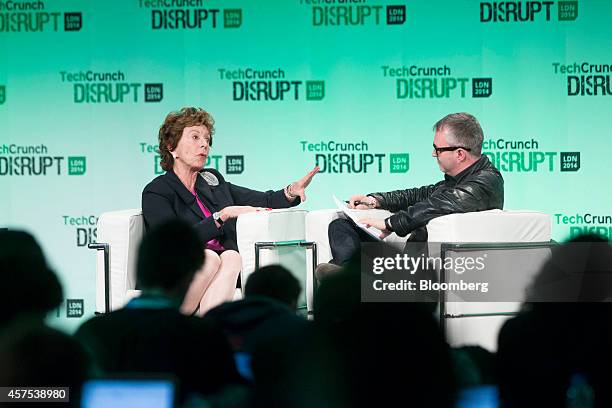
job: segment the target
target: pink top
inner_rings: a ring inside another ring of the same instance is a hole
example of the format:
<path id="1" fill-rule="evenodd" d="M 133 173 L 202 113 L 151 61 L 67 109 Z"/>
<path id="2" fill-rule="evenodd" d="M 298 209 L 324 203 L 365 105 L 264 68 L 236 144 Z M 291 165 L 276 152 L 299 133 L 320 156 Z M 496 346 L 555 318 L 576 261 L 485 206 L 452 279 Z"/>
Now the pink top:
<path id="1" fill-rule="evenodd" d="M 221 243 L 216 239 L 209 240 L 206 244 L 207 249 L 210 249 L 216 251 L 224 251 L 225 249 Z M 199 198 L 197 194 L 195 192 L 193 193 L 196 199 L 198 205 L 206 218 L 210 217 L 211 213 Z"/>

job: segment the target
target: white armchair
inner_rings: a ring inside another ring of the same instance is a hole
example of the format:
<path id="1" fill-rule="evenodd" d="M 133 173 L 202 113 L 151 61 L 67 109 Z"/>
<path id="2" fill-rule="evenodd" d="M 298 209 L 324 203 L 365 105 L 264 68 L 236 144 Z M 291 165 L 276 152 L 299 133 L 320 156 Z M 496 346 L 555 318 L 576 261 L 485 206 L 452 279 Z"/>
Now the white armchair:
<path id="1" fill-rule="evenodd" d="M 430 252 L 444 250 L 443 257 L 458 251 L 493 251 L 511 247 L 522 250 L 523 267 L 520 276 L 513 275 L 514 285 L 526 288 L 548 255 L 551 236 L 551 216 L 533 211 L 488 210 L 488 211 L 449 215 L 436 218 L 427 224 Z M 439 308 L 440 323 L 451 345 L 478 344 L 491 350 L 496 348 L 497 334 L 503 322 L 518 310 L 521 302 L 450 302 L 442 301 Z M 342 216 L 340 210 L 310 211 L 306 217 L 306 240 L 316 242 L 317 246 L 319 262 L 327 262 L 332 258 L 327 231 L 330 222 Z M 384 241 L 406 241 L 407 237 L 401 238 L 393 234 Z M 472 243 L 471 248 L 461 247 L 464 243 Z M 500 273 L 515 273 L 511 269 Z M 521 246 L 516 243 L 527 244 Z"/>
<path id="2" fill-rule="evenodd" d="M 260 250 L 258 255 L 255 243 L 297 243 L 305 241 L 305 224 L 306 210 L 292 209 L 276 209 L 271 211 L 257 212 L 240 215 L 237 221 L 237 244 L 242 260 L 241 281 L 243 285 L 247 282 L 249 275 L 255 271 L 257 256 L 259 261 L 259 267 L 272 264 L 281 264 L 294 274 L 304 289 L 298 303 L 298 307 L 306 306 L 306 289 L 311 286 L 311 274 L 306 271 L 306 259 L 311 259 L 300 246 L 284 245 L 275 246 L 272 250 Z"/>
<path id="3" fill-rule="evenodd" d="M 90 244 L 90 248 L 97 250 L 96 279 L 96 313 L 103 313 L 119 309 L 132 298 L 139 295 L 140 291 L 136 289 L 136 262 L 139 245 L 145 231 L 141 209 L 130 209 L 103 213 L 98 219 L 97 232 L 97 243 Z M 241 273 L 241 281 L 244 285 L 249 274 L 253 272 L 255 264 L 254 242 L 267 241 L 276 242 L 281 241 L 304 240 L 304 219 L 306 211 L 302 210 L 284 209 L 240 215 L 237 221 L 238 248 L 242 256 L 243 265 Z M 276 263 L 282 263 L 295 273 L 304 286 L 306 277 L 305 268 L 305 254 L 303 250 L 293 248 L 279 251 L 264 251 L 260 258 L 260 266 Z M 243 294 L 237 289 L 235 297 L 240 298 Z"/>
<path id="4" fill-rule="evenodd" d="M 140 242 L 145 231 L 141 209 L 128 209 L 103 213 L 98 219 L 97 228 L 97 242 L 88 246 L 93 249 L 97 249 L 96 276 L 96 313 L 104 313 L 121 308 L 133 297 L 138 296 L 139 292 L 135 289 L 136 285 L 136 261 Z"/>
<path id="5" fill-rule="evenodd" d="M 523 294 L 550 254 L 552 227 L 550 215 L 532 211 L 503 210 L 490 210 L 488 211 L 450 215 L 433 219 L 427 226 L 429 242 L 439 246 L 442 258 L 459 254 L 476 256 L 484 251 L 491 255 L 488 260 L 488 269 L 494 270 L 497 276 L 505 277 L 512 295 L 508 294 L 506 301 L 493 302 L 445 301 L 445 293 L 441 293 L 443 297 L 439 310 L 440 323 L 450 345 L 455 346 L 476 344 L 493 351 L 497 349 L 497 335 L 504 322 L 519 310 L 522 301 L 516 298 Z M 447 282 L 453 280 L 456 274 L 448 274 L 442 278 Z M 514 263 L 507 262 L 510 258 L 511 250 Z"/>

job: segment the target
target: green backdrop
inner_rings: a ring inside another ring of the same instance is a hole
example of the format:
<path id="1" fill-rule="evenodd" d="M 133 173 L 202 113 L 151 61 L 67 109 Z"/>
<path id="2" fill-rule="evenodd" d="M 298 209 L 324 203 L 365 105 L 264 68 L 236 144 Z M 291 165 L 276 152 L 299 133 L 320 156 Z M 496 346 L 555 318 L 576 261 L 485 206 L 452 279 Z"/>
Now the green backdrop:
<path id="1" fill-rule="evenodd" d="M 104 211 L 139 207 L 142 187 L 160 172 L 156 150 L 157 130 L 168 112 L 187 105 L 202 106 L 213 114 L 218 125 L 209 165 L 218 168 L 230 182 L 259 189 L 279 188 L 297 179 L 318 163 L 322 167 L 308 191 L 307 210 L 332 207 L 331 195 L 387 190 L 433 183 L 442 177 L 431 155 L 432 124 L 450 112 L 467 111 L 479 118 L 485 133 L 485 151 L 505 175 L 506 208 L 539 210 L 553 215 L 555 240 L 590 229 L 612 237 L 609 180 L 612 46 L 612 3 L 606 0 L 481 2 L 470 0 L 435 1 L 423 0 L 278 0 L 246 1 L 242 0 L 1 1 L 0 10 L 0 227 L 28 229 L 36 235 L 62 279 L 67 299 L 84 299 L 84 309 L 60 307 L 55 322 L 71 328 L 94 312 L 95 253 L 85 246 L 95 239 L 95 218 Z"/>

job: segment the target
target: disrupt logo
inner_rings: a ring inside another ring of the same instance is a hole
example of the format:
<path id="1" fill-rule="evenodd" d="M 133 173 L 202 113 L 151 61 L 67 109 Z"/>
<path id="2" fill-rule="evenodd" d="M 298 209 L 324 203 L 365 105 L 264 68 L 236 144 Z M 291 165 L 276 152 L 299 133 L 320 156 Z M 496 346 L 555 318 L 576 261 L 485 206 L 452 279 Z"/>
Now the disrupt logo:
<path id="1" fill-rule="evenodd" d="M 62 82 L 67 82 L 72 84 L 73 96 L 74 103 L 120 103 L 129 102 L 138 103 L 141 99 L 145 102 L 160 102 L 163 98 L 163 83 L 150 83 L 128 82 L 125 79 L 125 74 L 121 71 L 100 73 L 91 71 L 81 71 L 72 73 L 61 70 L 60 74 Z"/>
<path id="2" fill-rule="evenodd" d="M 0 85 L 0 105 L 5 103 L 6 99 L 6 88 L 4 85 Z"/>
<path id="3" fill-rule="evenodd" d="M 87 247 L 87 245 L 97 240 L 97 217 L 93 215 L 85 216 L 75 216 L 63 215 L 62 217 L 63 225 L 69 228 L 74 229 L 76 246 L 79 247 Z"/>
<path id="4" fill-rule="evenodd" d="M 464 98 L 470 95 L 474 98 L 487 98 L 491 96 L 492 92 L 492 78 L 479 78 L 459 77 L 451 75 L 451 70 L 447 65 L 435 67 L 420 67 L 416 65 L 406 66 L 392 67 L 385 65 L 381 67 L 383 73 L 383 77 L 395 79 L 395 91 L 397 99 L 432 99 L 458 97 Z"/>
<path id="5" fill-rule="evenodd" d="M 484 23 L 511 22 L 520 22 L 551 21 L 553 18 L 555 1 L 502 1 L 498 2 L 480 2 L 480 21 Z M 578 13 L 578 1 L 558 1 L 556 14 L 558 21 L 571 21 L 576 20 Z"/>
<path id="6" fill-rule="evenodd" d="M 341 143 L 333 141 L 323 141 L 312 143 L 308 141 L 299 141 L 302 153 L 314 153 L 315 159 L 315 164 L 320 167 L 319 173 L 343 174 L 344 173 L 366 173 L 370 172 L 381 173 L 407 173 L 409 169 L 409 153 L 369 153 L 369 145 L 364 141 L 353 143 Z"/>
<path id="7" fill-rule="evenodd" d="M 139 0 L 139 7 L 144 8 L 151 9 L 151 27 L 153 30 L 184 29 L 197 29 L 208 28 L 215 29 L 221 27 L 221 19 L 224 28 L 239 28 L 242 24 L 242 9 L 231 8 L 227 9 L 209 8 L 204 8 L 204 0 Z"/>
<path id="8" fill-rule="evenodd" d="M 48 149 L 46 145 L 30 146 L 24 146 L 13 144 L 4 144 L 0 146 L 0 176 L 35 176 L 58 175 L 66 174 L 71 175 L 84 175 L 86 172 L 86 156 L 52 156 L 48 154 Z"/>
<path id="9" fill-rule="evenodd" d="M 274 101 L 297 100 L 304 99 L 308 101 L 319 101 L 325 98 L 325 82 L 321 80 L 302 80 L 288 79 L 284 71 L 280 68 L 272 70 L 259 70 L 251 68 L 228 69 L 220 68 L 218 69 L 220 80 L 229 80 L 232 84 L 232 99 L 235 101 Z"/>
<path id="10" fill-rule="evenodd" d="M 483 152 L 498 169 L 505 172 L 531 172 L 546 171 L 551 172 L 555 171 L 555 163 L 559 156 L 559 170 L 562 172 L 574 172 L 580 170 L 580 152 L 571 152 L 539 151 L 539 141 L 534 139 L 523 141 L 507 141 L 503 139 L 485 140 L 483 143 Z"/>
<path id="11" fill-rule="evenodd" d="M 225 168 L 225 174 L 241 174 L 244 170 L 244 155 L 209 155 L 204 166 L 208 168 L 213 168 L 219 171 L 223 171 Z M 144 142 L 139 143 L 141 153 L 150 155 L 153 159 L 153 171 L 155 175 L 165 174 L 165 172 L 160 165 L 161 157 L 159 153 L 158 145 L 154 145 Z"/>
<path id="12" fill-rule="evenodd" d="M 45 3 L 42 1 L 17 1 L 9 0 L 7 1 L 0 1 L 0 32 L 25 32 L 62 31 L 79 31 L 82 27 L 82 12 L 73 12 L 45 11 Z"/>
<path id="13" fill-rule="evenodd" d="M 565 64 L 553 63 L 553 70 L 555 74 L 566 75 L 567 81 L 567 96 L 608 96 L 612 95 L 612 88 L 610 72 L 612 72 L 612 64 L 593 64 L 586 62 L 581 63 Z"/>
<path id="14" fill-rule="evenodd" d="M 561 213 L 556 213 L 555 218 L 556 224 L 562 226 L 569 226 L 570 239 L 583 234 L 587 234 L 591 233 L 598 234 L 610 240 L 612 239 L 612 215 L 598 215 L 589 213 L 569 215 Z"/>
<path id="15" fill-rule="evenodd" d="M 386 7 L 382 5 L 341 5 L 344 3 L 365 3 L 367 0 L 300 0 L 300 4 L 312 5 L 312 26 L 368 26 L 385 24 L 390 25 L 401 25 L 405 23 L 406 19 L 406 5 L 387 5 Z M 322 7 L 320 3 L 326 3 Z"/>

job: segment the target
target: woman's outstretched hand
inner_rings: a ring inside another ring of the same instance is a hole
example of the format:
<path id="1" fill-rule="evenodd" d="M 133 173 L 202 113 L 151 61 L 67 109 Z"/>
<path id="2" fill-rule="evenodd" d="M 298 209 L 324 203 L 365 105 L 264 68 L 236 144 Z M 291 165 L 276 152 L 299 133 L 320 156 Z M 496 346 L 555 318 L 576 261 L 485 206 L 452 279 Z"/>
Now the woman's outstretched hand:
<path id="1" fill-rule="evenodd" d="M 299 196 L 302 202 L 306 201 L 305 190 L 311 182 L 314 176 L 319 170 L 319 166 L 315 166 L 312 170 L 299 180 L 289 185 L 287 193 L 294 198 Z"/>

